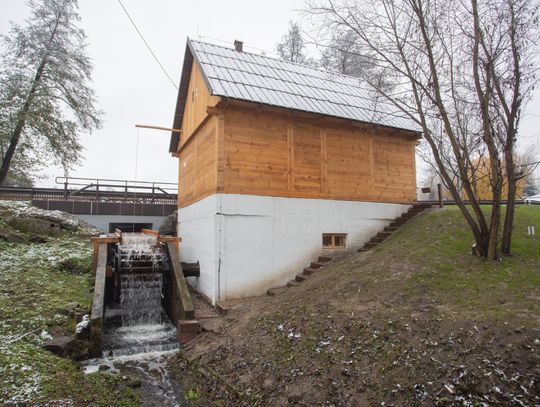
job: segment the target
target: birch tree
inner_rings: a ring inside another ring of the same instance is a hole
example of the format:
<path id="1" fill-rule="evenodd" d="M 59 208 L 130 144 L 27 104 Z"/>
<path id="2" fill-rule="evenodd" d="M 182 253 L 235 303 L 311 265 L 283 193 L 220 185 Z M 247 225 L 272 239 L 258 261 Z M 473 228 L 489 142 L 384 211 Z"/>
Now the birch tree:
<path id="1" fill-rule="evenodd" d="M 370 86 L 407 116 L 414 120 L 422 130 L 424 140 L 428 144 L 442 180 L 459 207 L 474 237 L 476 253 L 488 259 L 499 259 L 502 211 L 503 183 L 508 181 L 508 202 L 503 234 L 503 253 L 509 253 L 508 237 L 512 231 L 516 176 L 512 170 L 521 113 L 535 83 L 536 59 L 532 58 L 538 38 L 538 9 L 536 1 L 524 0 L 313 0 L 308 2 L 307 10 L 319 24 L 322 36 L 333 38 L 336 31 L 345 29 L 355 31 L 359 45 L 372 54 L 378 66 L 391 74 L 395 85 L 390 91 L 371 81 Z M 493 199 L 490 211 L 483 211 L 474 187 L 476 170 L 479 163 L 490 163 L 489 183 Z"/>
<path id="2" fill-rule="evenodd" d="M 102 114 L 95 109 L 95 94 L 90 86 L 92 65 L 86 51 L 86 36 L 80 25 L 77 0 L 32 0 L 28 3 L 32 11 L 24 26 L 13 25 L 9 33 L 1 38 L 2 51 L 0 73 L 0 150 L 1 156 L 0 185 L 11 179 L 32 177 L 32 170 L 49 163 L 59 164 L 67 171 L 79 161 L 83 147 L 79 140 L 79 133 L 99 128 Z"/>

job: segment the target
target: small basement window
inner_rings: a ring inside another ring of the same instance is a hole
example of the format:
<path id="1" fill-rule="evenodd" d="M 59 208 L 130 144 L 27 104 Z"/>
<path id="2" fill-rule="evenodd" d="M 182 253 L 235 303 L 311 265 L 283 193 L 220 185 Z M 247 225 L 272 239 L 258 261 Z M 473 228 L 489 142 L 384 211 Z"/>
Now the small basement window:
<path id="1" fill-rule="evenodd" d="M 336 233 L 332 234 L 328 233 L 323 233 L 322 238 L 323 248 L 345 248 L 346 246 L 346 236 L 348 235 L 341 233 Z"/>

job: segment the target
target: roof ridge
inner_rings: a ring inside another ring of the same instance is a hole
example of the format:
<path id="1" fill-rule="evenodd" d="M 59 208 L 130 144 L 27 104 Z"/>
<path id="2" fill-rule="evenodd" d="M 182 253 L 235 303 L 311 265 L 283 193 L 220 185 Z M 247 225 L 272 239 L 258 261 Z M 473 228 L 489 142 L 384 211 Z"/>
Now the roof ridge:
<path id="1" fill-rule="evenodd" d="M 240 52 L 242 53 L 252 55 L 273 60 L 310 69 L 318 71 L 327 74 L 336 76 L 340 76 L 346 78 L 359 80 L 361 78 L 354 76 L 330 71 L 320 68 L 296 62 L 288 61 L 280 58 L 264 55 L 258 54 L 253 52 L 245 51 Z M 235 52 L 233 48 L 218 44 L 199 40 L 195 40 L 188 37 L 188 40 L 192 42 L 197 42 L 202 44 L 209 45 L 229 50 Z"/>

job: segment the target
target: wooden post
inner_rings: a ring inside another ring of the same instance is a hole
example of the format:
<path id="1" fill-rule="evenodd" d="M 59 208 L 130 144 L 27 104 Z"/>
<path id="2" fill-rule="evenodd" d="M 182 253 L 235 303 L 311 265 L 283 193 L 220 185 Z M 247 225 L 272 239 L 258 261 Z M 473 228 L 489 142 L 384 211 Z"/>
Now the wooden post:
<path id="1" fill-rule="evenodd" d="M 326 144 L 327 134 L 325 129 L 321 129 L 320 132 L 321 154 L 321 193 L 326 194 L 328 190 L 327 185 L 327 175 L 328 171 L 327 170 L 327 153 Z"/>
<path id="2" fill-rule="evenodd" d="M 438 202 L 439 208 L 443 208 L 443 203 L 442 190 L 442 186 L 439 182 L 437 185 L 438 197 Z"/>
<path id="3" fill-rule="evenodd" d="M 221 111 L 217 117 L 215 141 L 216 167 L 216 188 L 217 192 L 224 192 L 224 169 L 225 165 L 224 148 L 225 117 Z"/>
<path id="4" fill-rule="evenodd" d="M 98 255 L 96 272 L 94 292 L 91 314 L 91 337 L 92 347 L 91 351 L 92 355 L 96 357 L 101 355 L 102 335 L 104 312 L 105 288 L 107 257 L 107 244 L 101 242 L 98 247 Z"/>
<path id="5" fill-rule="evenodd" d="M 171 303 L 171 314 L 173 317 L 173 321 L 177 327 L 180 320 L 193 320 L 195 315 L 193 304 L 181 266 L 179 258 L 179 253 L 177 244 L 174 242 L 168 242 L 167 245 L 170 261 L 171 262 L 173 275 L 171 276 L 174 284 L 173 290 L 175 293 L 173 300 Z"/>
<path id="6" fill-rule="evenodd" d="M 288 191 L 293 193 L 294 189 L 294 179 L 295 179 L 294 175 L 295 170 L 294 169 L 294 130 L 293 125 L 289 124 L 287 127 L 287 137 L 288 159 Z"/>

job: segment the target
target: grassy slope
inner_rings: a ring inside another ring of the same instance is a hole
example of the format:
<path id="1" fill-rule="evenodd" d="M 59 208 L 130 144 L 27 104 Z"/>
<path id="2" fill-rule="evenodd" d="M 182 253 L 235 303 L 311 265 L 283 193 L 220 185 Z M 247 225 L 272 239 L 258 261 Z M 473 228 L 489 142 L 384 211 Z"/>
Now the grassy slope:
<path id="1" fill-rule="evenodd" d="M 514 256 L 497 263 L 484 262 L 470 255 L 471 238 L 456 207 L 427 212 L 409 223 L 372 253 L 353 256 L 333 264 L 296 288 L 287 290 L 276 297 L 252 299 L 232 312 L 221 336 L 206 334 L 196 340 L 186 352 L 185 357 L 196 361 L 185 368 L 191 372 L 198 393 L 204 396 L 200 405 L 273 405 L 294 404 L 296 399 L 306 405 L 440 405 L 491 403 L 505 405 L 530 405 L 539 402 L 540 386 L 540 311 L 540 240 L 535 240 L 535 251 L 531 251 L 526 229 L 528 224 L 540 225 L 540 207 L 518 207 L 514 243 Z"/>
<path id="2" fill-rule="evenodd" d="M 38 346 L 43 341 L 42 332 L 57 336 L 74 334 L 75 320 L 63 310 L 67 304 L 77 302 L 83 310 L 90 310 L 91 300 L 89 290 L 92 283 L 89 274 L 72 274 L 63 269 L 63 262 L 67 257 L 89 271 L 91 263 L 90 239 L 66 232 L 62 237 L 50 238 L 44 243 L 10 243 L 0 240 L 0 405 L 43 405 L 95 405 L 99 406 L 130 405 L 137 401 L 131 390 L 122 385 L 122 378 L 103 373 L 85 375 L 80 371 L 78 365 L 70 359 L 58 357 Z M 10 228 L 0 220 L 0 226 L 4 231 Z M 29 332 L 35 332 L 18 340 L 20 336 Z"/>

